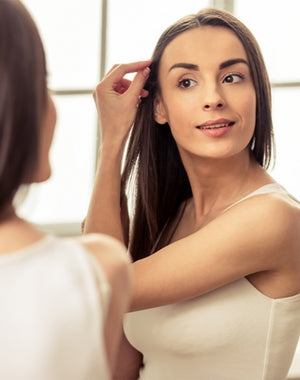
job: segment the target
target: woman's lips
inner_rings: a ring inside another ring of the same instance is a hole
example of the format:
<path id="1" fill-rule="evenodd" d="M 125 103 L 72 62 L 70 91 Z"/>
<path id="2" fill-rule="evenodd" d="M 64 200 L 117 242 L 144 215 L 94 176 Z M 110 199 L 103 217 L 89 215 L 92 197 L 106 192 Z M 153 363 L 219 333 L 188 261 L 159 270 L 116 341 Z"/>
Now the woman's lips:
<path id="1" fill-rule="evenodd" d="M 235 122 L 228 120 L 216 120 L 214 121 L 209 121 L 204 123 L 199 126 L 197 126 L 197 129 L 200 129 L 206 136 L 213 137 L 220 137 L 226 134 L 231 128 L 235 123 Z"/>
<path id="2" fill-rule="evenodd" d="M 228 123 L 222 123 L 218 124 L 208 125 L 197 126 L 197 128 L 202 130 L 205 129 L 215 129 L 227 127 L 230 127 L 234 125 L 234 122 L 230 122 Z"/>
<path id="3" fill-rule="evenodd" d="M 211 129 L 215 129 L 227 127 L 230 127 L 234 125 L 234 122 L 230 120 L 226 119 L 218 119 L 216 120 L 210 120 L 205 122 L 198 126 L 197 127 L 197 128 L 202 130 Z"/>

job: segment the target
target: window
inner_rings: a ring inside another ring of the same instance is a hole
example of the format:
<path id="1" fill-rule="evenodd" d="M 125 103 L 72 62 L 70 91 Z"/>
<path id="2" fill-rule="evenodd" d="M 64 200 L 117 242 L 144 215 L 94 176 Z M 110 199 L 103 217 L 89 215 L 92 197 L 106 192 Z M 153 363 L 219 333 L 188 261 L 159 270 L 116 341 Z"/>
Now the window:
<path id="1" fill-rule="evenodd" d="M 35 19 L 43 39 L 48 63 L 48 80 L 49 88 L 54 91 L 54 98 L 58 115 L 58 120 L 53 145 L 51 150 L 52 176 L 46 183 L 31 186 L 28 195 L 20 208 L 19 213 L 31 221 L 59 233 L 75 233 L 80 232 L 80 222 L 83 218 L 87 209 L 93 182 L 96 158 L 97 130 L 97 117 L 91 93 L 100 78 L 100 68 L 101 10 L 101 1 L 87 0 L 83 3 L 79 0 L 65 1 L 57 0 L 23 0 L 25 4 Z"/>
<path id="2" fill-rule="evenodd" d="M 297 16 L 300 10 L 300 2 L 296 0 L 273 0 L 272 5 L 266 1 L 254 0 L 247 2 L 240 0 L 234 0 L 234 12 L 237 17 L 246 24 L 256 37 L 263 53 L 272 84 L 273 108 L 273 116 L 277 158 L 275 168 L 269 172 L 274 178 L 284 186 L 295 196 L 300 200 L 300 180 L 298 176 L 300 172 L 300 155 L 298 146 L 300 139 L 300 130 L 297 110 L 300 97 L 300 52 L 296 45 L 296 40 L 300 34 L 300 26 Z"/>
<path id="3" fill-rule="evenodd" d="M 142 60 L 151 58 L 152 52 L 159 37 L 164 29 L 181 17 L 194 13 L 203 8 L 211 5 L 211 0 L 193 0 L 177 2 L 170 0 L 165 1 L 159 0 L 153 0 L 148 3 L 138 0 L 134 0 L 120 1 L 112 0 L 108 2 L 108 21 L 107 68 L 118 62 L 129 62 L 137 60 Z"/>

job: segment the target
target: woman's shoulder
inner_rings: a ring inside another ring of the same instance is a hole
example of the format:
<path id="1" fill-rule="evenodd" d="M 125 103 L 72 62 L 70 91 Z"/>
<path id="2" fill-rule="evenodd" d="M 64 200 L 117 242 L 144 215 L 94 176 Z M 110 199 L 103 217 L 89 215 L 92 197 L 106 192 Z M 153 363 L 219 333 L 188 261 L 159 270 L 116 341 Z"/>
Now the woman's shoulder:
<path id="1" fill-rule="evenodd" d="M 271 186 L 268 191 L 259 191 L 254 193 L 228 210 L 228 218 L 223 220 L 229 224 L 231 219 L 235 225 L 240 224 L 242 232 L 247 233 L 247 241 L 260 241 L 266 252 L 269 251 L 273 258 L 276 259 L 276 253 L 283 258 L 282 252 L 285 252 L 285 256 L 293 255 L 300 256 L 300 204 L 298 200 L 292 196 L 283 188 L 276 184 L 276 186 Z"/>
<path id="2" fill-rule="evenodd" d="M 280 185 L 276 183 L 272 183 L 263 186 L 251 192 L 230 206 L 224 211 L 237 212 L 242 212 L 245 216 L 249 214 L 250 216 L 254 215 L 258 218 L 264 215 L 264 217 L 261 222 L 271 219 L 275 223 L 284 220 L 281 218 L 286 218 L 291 221 L 296 222 L 300 217 L 300 202 L 285 189 Z M 247 214 L 245 214 L 246 210 Z"/>
<path id="3" fill-rule="evenodd" d="M 250 200 L 254 203 L 263 199 L 263 201 L 270 200 L 272 203 L 272 200 L 280 200 L 287 205 L 300 209 L 300 201 L 298 200 L 292 195 L 282 186 L 275 182 L 273 183 L 269 183 L 265 185 L 259 187 L 253 190 L 251 190 L 235 202 L 228 207 L 224 210 L 226 211 L 239 204 L 244 204 L 244 201 Z"/>
<path id="4" fill-rule="evenodd" d="M 98 259 L 104 262 L 111 262 L 115 261 L 127 263 L 129 262 L 129 257 L 126 251 L 125 247 L 121 242 L 114 238 L 110 236 L 103 234 L 92 233 L 84 235 L 74 238 L 74 240 L 92 254 Z"/>
<path id="5" fill-rule="evenodd" d="M 263 276 L 259 273 L 250 275 L 250 281 L 265 293 L 274 298 L 284 297 L 296 294 L 300 292 L 300 229 L 300 203 L 284 189 L 282 191 L 267 192 L 247 199 L 244 204 L 240 204 L 240 212 L 244 214 L 244 219 L 252 221 L 253 228 L 249 224 L 249 237 L 248 242 L 252 242 L 256 249 L 252 251 L 253 255 L 262 255 L 266 268 Z M 254 244 L 257 238 L 259 245 Z"/>
<path id="6" fill-rule="evenodd" d="M 94 233 L 92 234 L 88 234 L 75 238 L 75 241 L 85 249 L 101 267 L 104 272 L 109 283 L 112 285 L 117 282 L 120 282 L 127 288 L 130 281 L 130 271 L 129 266 L 130 262 L 130 258 L 123 244 L 116 239 L 107 235 Z"/>
<path id="7" fill-rule="evenodd" d="M 271 184 L 262 187 L 252 193 L 246 197 L 245 201 L 245 207 L 247 207 L 249 212 L 257 213 L 259 215 L 264 214 L 265 217 L 264 220 L 272 220 L 275 225 L 277 222 L 282 225 L 282 221 L 289 221 L 294 223 L 299 221 L 300 215 L 300 202 L 294 197 L 285 189 L 281 186 L 277 184 Z"/>

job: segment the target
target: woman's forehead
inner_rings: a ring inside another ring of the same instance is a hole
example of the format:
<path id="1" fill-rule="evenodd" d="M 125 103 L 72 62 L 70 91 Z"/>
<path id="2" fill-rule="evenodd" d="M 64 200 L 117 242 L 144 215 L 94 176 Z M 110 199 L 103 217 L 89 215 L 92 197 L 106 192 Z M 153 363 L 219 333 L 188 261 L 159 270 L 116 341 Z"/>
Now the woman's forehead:
<path id="1" fill-rule="evenodd" d="M 229 59 L 236 58 L 242 58 L 247 60 L 247 55 L 244 46 L 234 32 L 227 28 L 218 26 L 203 26 L 191 29 L 182 33 L 173 39 L 166 47 L 161 58 L 161 65 L 167 69 L 177 62 L 198 63 L 207 63 L 210 61 L 220 63 Z"/>

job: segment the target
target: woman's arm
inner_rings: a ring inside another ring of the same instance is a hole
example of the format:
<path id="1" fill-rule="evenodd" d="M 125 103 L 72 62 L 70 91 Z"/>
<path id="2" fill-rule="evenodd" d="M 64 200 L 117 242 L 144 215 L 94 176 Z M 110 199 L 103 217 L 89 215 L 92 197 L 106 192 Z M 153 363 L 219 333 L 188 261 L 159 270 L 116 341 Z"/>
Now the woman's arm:
<path id="1" fill-rule="evenodd" d="M 120 211 L 120 188 L 121 168 L 123 152 L 127 137 L 134 121 L 138 105 L 140 101 L 140 97 L 145 97 L 148 93 L 143 87 L 149 74 L 149 67 L 150 61 L 144 61 L 123 65 L 118 65 L 114 67 L 97 87 L 94 93 L 94 97 L 97 107 L 101 129 L 101 139 L 98 158 L 98 165 L 95 178 L 95 182 L 87 216 L 85 221 L 84 230 L 85 233 L 94 232 L 99 232 L 108 234 L 124 242 L 122 225 Z M 138 72 L 132 82 L 124 78 L 125 74 L 134 72 Z"/>
<path id="2" fill-rule="evenodd" d="M 272 298 L 286 297 L 300 292 L 300 239 L 299 235 L 300 225 L 300 211 L 298 206 L 294 207 L 276 195 L 269 194 L 256 196 L 241 202 L 210 222 L 198 231 L 163 248 L 154 254 L 133 263 L 133 292 L 131 306 L 131 310 L 140 310 L 178 302 L 197 297 L 243 277 L 253 280 L 256 287 L 263 293 Z"/>

